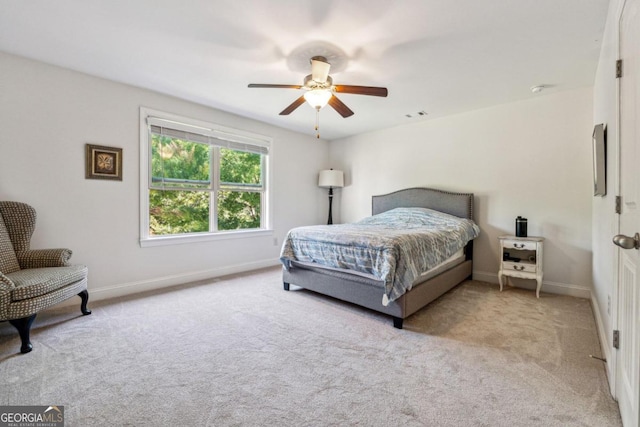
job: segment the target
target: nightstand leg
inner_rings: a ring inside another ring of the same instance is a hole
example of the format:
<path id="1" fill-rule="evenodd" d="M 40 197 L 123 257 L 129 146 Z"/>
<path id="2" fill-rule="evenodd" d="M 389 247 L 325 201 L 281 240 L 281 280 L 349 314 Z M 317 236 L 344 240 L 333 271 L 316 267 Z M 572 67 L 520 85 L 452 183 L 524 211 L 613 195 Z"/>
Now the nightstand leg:
<path id="1" fill-rule="evenodd" d="M 537 298 L 539 298 L 539 296 L 542 284 L 542 278 L 541 276 L 537 276 L 536 279 L 537 284 L 536 293 Z"/>
<path id="2" fill-rule="evenodd" d="M 502 271 L 500 271 L 498 275 L 499 282 L 500 286 L 500 292 L 502 292 L 503 288 L 503 278 Z"/>

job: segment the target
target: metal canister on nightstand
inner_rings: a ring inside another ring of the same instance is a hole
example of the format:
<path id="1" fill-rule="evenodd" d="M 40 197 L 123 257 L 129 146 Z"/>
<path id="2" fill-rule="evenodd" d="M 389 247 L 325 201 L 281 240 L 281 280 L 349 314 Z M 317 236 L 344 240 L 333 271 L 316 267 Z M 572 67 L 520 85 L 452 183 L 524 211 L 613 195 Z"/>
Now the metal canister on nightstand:
<path id="1" fill-rule="evenodd" d="M 527 237 L 527 218 L 524 218 L 520 216 L 519 215 L 516 219 L 515 224 L 515 233 L 516 237 Z"/>

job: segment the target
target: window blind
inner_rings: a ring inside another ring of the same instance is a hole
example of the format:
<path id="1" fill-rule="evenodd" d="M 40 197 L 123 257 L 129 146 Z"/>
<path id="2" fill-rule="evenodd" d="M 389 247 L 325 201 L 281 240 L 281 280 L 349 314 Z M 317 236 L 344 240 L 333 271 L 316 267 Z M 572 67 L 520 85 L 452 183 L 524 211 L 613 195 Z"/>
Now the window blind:
<path id="1" fill-rule="evenodd" d="M 201 128 L 185 124 L 165 120 L 153 117 L 149 117 L 147 121 L 149 125 L 150 132 L 154 134 L 193 142 L 202 143 L 234 150 L 264 155 L 268 155 L 269 151 L 269 147 L 267 143 L 247 136 L 226 132 L 216 129 Z"/>

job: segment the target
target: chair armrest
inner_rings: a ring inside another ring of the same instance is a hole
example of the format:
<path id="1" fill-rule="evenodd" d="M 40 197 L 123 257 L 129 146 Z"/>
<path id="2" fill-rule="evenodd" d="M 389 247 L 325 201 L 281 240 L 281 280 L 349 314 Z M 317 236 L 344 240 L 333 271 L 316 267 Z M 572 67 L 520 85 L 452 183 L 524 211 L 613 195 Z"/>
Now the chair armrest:
<path id="1" fill-rule="evenodd" d="M 0 321 L 7 320 L 7 311 L 11 301 L 11 293 L 15 288 L 15 284 L 6 276 L 0 272 Z"/>
<path id="2" fill-rule="evenodd" d="M 68 261 L 72 255 L 72 251 L 64 248 L 58 248 L 54 249 L 42 249 L 30 250 L 15 252 L 21 269 L 68 266 Z"/>

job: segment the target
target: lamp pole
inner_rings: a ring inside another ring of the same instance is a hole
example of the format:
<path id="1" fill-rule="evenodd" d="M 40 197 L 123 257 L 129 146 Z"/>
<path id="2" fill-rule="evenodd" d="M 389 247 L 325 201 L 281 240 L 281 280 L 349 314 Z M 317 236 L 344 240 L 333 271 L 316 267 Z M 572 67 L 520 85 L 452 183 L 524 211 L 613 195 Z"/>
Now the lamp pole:
<path id="1" fill-rule="evenodd" d="M 330 169 L 320 171 L 318 181 L 318 186 L 324 188 L 328 188 L 329 203 L 329 207 L 328 220 L 327 225 L 332 225 L 333 223 L 332 214 L 333 188 L 340 188 L 344 187 L 344 172 L 337 170 Z"/>
<path id="2" fill-rule="evenodd" d="M 329 187 L 328 196 L 329 194 L 329 206 L 328 221 L 327 225 L 331 225 L 333 224 L 332 217 L 332 207 L 333 191 L 333 187 Z"/>

